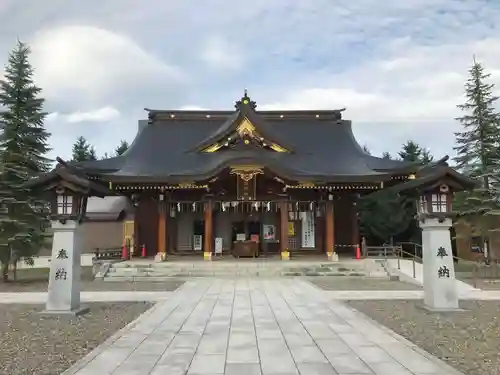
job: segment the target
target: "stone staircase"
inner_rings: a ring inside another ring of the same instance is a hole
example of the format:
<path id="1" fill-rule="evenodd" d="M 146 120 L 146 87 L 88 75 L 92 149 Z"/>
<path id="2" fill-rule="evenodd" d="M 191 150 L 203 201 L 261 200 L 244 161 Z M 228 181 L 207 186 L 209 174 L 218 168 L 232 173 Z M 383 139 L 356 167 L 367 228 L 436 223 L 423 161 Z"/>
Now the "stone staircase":
<path id="1" fill-rule="evenodd" d="M 374 277 L 385 278 L 389 277 L 381 264 L 371 259 L 354 261 L 350 260 L 337 262 L 277 261 L 268 262 L 264 261 L 241 261 L 219 262 L 215 261 L 209 262 L 198 261 L 190 262 L 165 262 L 161 263 L 145 262 L 124 262 L 109 264 L 101 268 L 102 272 L 97 273 L 96 278 L 106 281 L 161 281 L 170 278 L 203 277 L 231 278 L 240 277 L 265 277 L 269 278 L 280 277 L 302 277 L 333 276 L 340 277 L 344 276 L 359 277 Z"/>

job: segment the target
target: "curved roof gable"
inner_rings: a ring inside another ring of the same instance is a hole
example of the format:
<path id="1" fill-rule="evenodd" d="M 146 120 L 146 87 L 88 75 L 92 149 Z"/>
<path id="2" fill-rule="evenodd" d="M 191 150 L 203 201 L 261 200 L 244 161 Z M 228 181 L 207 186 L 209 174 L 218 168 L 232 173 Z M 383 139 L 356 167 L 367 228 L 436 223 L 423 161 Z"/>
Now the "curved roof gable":
<path id="1" fill-rule="evenodd" d="M 253 143 L 257 143 L 261 146 L 277 152 L 292 152 L 292 147 L 283 143 L 279 134 L 260 116 L 255 113 L 256 104 L 248 96 L 245 89 L 245 94 L 235 105 L 236 110 L 220 127 L 210 134 L 193 149 L 199 152 L 215 152 L 225 147 L 229 147 L 237 141 L 242 140 L 246 144 Z"/>

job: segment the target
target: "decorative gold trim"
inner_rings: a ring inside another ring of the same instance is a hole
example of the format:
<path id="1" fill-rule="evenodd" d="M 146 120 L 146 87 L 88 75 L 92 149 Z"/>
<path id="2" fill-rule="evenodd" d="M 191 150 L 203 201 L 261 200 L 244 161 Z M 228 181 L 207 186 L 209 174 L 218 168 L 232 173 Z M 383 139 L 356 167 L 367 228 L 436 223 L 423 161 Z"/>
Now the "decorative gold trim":
<path id="1" fill-rule="evenodd" d="M 245 117 L 236 128 L 237 135 L 241 138 L 246 137 L 250 137 L 259 140 L 264 145 L 268 145 L 273 151 L 282 153 L 290 151 L 274 142 L 270 142 L 260 135 L 258 131 L 254 125 Z M 219 141 L 209 146 L 203 150 L 203 152 L 212 153 L 217 151 L 227 144 L 226 140 L 223 141 L 219 140 Z M 246 139 L 244 143 L 248 145 L 250 142 Z M 232 135 L 228 138 L 231 139 Z"/>
<path id="2" fill-rule="evenodd" d="M 236 175 L 244 181 L 247 182 L 253 179 L 256 175 L 263 174 L 264 174 L 263 169 L 264 168 L 256 166 L 248 165 L 243 165 L 241 166 L 235 166 L 231 167 L 231 171 L 230 174 L 232 174 Z"/>
<path id="3" fill-rule="evenodd" d="M 272 143 L 269 147 L 273 150 L 277 152 L 284 153 L 282 152 L 287 152 L 289 151 L 275 143 Z"/>
<path id="4" fill-rule="evenodd" d="M 245 117 L 237 127 L 236 130 L 240 137 L 242 137 L 246 135 L 253 137 L 256 132 L 257 132 L 255 126 Z"/>
<path id="5" fill-rule="evenodd" d="M 224 145 L 222 144 L 216 143 L 203 150 L 203 152 L 212 153 L 217 151 Z"/>

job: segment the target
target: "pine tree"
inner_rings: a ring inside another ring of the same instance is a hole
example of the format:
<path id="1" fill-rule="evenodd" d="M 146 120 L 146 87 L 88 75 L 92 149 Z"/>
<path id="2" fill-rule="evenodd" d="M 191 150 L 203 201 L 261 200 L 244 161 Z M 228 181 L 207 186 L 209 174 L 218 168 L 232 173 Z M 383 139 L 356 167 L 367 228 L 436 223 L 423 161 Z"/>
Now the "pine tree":
<path id="1" fill-rule="evenodd" d="M 91 146 L 83 136 L 79 136 L 73 146 L 72 151 L 72 162 L 79 162 L 91 160 L 97 160 L 95 149 L 93 146 Z"/>
<path id="2" fill-rule="evenodd" d="M 25 183 L 31 178 L 50 169 L 50 160 L 45 157 L 49 150 L 48 141 L 50 134 L 45 130 L 44 121 L 47 113 L 43 111 L 44 100 L 40 96 L 42 90 L 36 86 L 33 80 L 34 71 L 28 60 L 30 49 L 23 43 L 19 41 L 16 48 L 10 53 L 5 70 L 5 77 L 0 82 L 0 122 L 2 129 L 0 136 L 0 200 L 1 204 L 0 217 L 0 262 L 3 282 L 8 280 L 8 263 L 16 264 L 20 257 L 28 258 L 37 253 L 43 241 L 43 228 L 47 219 L 46 202 L 33 194 L 25 187 Z"/>
<path id="3" fill-rule="evenodd" d="M 431 163 L 434 159 L 435 158 L 431 155 L 429 150 L 427 149 L 422 149 L 421 155 L 421 159 L 422 163 L 426 164 Z"/>
<path id="4" fill-rule="evenodd" d="M 416 162 L 421 160 L 422 152 L 422 148 L 415 142 L 410 140 L 403 144 L 402 149 L 398 154 L 400 158 L 404 161 L 411 162 Z"/>
<path id="5" fill-rule="evenodd" d="M 431 152 L 425 148 L 423 148 L 417 143 L 411 140 L 402 145 L 402 150 L 398 153 L 399 157 L 404 161 L 409 162 L 422 162 L 423 164 L 427 164 L 433 160 L 433 156 L 429 153 Z"/>
<path id="6" fill-rule="evenodd" d="M 385 152 L 382 154 L 382 158 L 384 159 L 388 159 L 391 160 L 392 158 L 391 154 L 389 152 Z"/>
<path id="7" fill-rule="evenodd" d="M 457 168 L 463 173 L 478 181 L 478 186 L 474 191 L 461 193 L 457 195 L 454 207 L 469 223 L 475 227 L 475 234 L 480 235 L 487 241 L 487 231 L 493 229 L 490 224 L 498 220 L 489 220 L 489 216 L 498 214 L 498 200 L 500 196 L 499 186 L 500 166 L 500 155 L 499 151 L 500 135 L 500 115 L 494 108 L 499 97 L 493 94 L 494 84 L 488 82 L 490 74 L 486 73 L 482 65 L 474 59 L 473 65 L 469 70 L 469 77 L 465 84 L 465 103 L 456 106 L 465 113 L 462 117 L 455 118 L 463 125 L 463 131 L 455 133 L 457 155 L 454 159 Z"/>
<path id="8" fill-rule="evenodd" d="M 115 150 L 116 157 L 117 156 L 119 156 L 123 154 L 128 150 L 129 146 L 128 142 L 124 140 L 121 140 L 120 144 Z"/>
<path id="9" fill-rule="evenodd" d="M 91 146 L 89 150 L 88 156 L 88 160 L 97 160 L 97 158 L 96 151 L 94 146 Z"/>

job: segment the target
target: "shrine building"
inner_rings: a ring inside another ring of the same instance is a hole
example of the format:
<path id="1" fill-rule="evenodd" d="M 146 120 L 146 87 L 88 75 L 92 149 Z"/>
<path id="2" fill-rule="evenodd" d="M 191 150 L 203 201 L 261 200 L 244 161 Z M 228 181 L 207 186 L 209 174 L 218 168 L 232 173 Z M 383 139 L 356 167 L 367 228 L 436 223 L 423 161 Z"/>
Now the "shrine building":
<path id="1" fill-rule="evenodd" d="M 231 254 L 235 256 L 280 256 L 286 259 L 300 253 L 323 254 L 331 258 L 338 254 L 352 256 L 361 242 L 356 204 L 360 196 L 412 180 L 422 167 L 418 164 L 381 158 L 367 154 L 354 138 L 351 121 L 342 117 L 343 110 L 284 110 L 260 111 L 246 92 L 232 110 L 213 110 L 207 111 L 146 109 L 149 119 L 139 121 L 138 133 L 130 147 L 123 155 L 101 160 L 77 163 L 68 167 L 93 183 L 107 188 L 110 195 L 121 196 L 128 201 L 126 214 L 121 217 L 123 230 L 120 243 L 129 242 L 134 256 L 140 256 L 143 244 L 148 255 L 168 260 L 170 255 L 198 255 L 207 259 L 218 254 Z M 65 202 L 60 201 L 57 209 L 64 211 Z"/>

